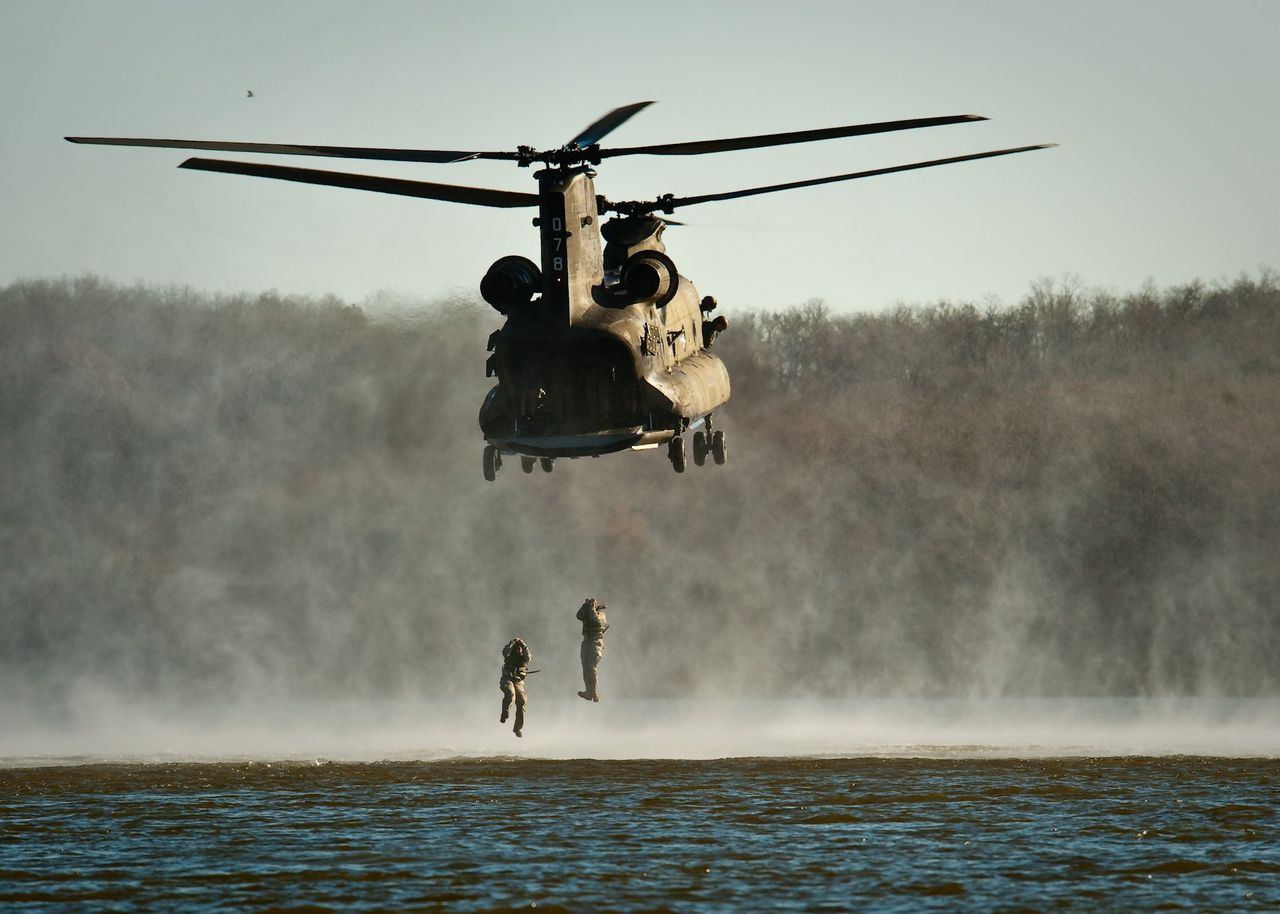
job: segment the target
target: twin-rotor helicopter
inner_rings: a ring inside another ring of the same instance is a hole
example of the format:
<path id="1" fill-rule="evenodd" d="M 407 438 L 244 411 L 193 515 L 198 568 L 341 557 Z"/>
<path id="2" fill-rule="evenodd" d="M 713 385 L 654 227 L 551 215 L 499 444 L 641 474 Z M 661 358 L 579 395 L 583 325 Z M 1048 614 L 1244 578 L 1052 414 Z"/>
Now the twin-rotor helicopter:
<path id="1" fill-rule="evenodd" d="M 541 242 L 539 263 L 517 254 L 498 259 L 479 284 L 481 295 L 506 321 L 489 339 L 486 374 L 498 379 L 480 407 L 484 478 L 494 480 L 506 456 L 518 456 L 526 474 L 539 466 L 549 473 L 557 460 L 663 447 L 676 473 L 685 471 L 690 450 L 695 465 L 726 463 L 726 440 L 712 416 L 731 396 L 725 363 L 710 351 L 716 336 L 728 326 L 712 296 L 700 297 L 667 253 L 662 236 L 676 208 L 1049 148 L 1054 143 L 1003 149 L 813 179 L 693 196 L 662 195 L 651 200 L 614 202 L 595 193 L 595 168 L 606 158 L 630 155 L 700 155 L 980 121 L 981 115 L 959 115 L 873 123 L 743 137 L 628 147 L 602 147 L 599 141 L 651 103 L 646 101 L 611 110 L 561 147 L 545 150 L 520 145 L 513 151 L 434 150 L 130 138 L 66 137 L 70 142 L 444 164 L 481 160 L 510 160 L 522 167 L 536 166 L 537 194 L 208 158 L 187 158 L 181 168 L 254 176 L 491 207 L 536 209 Z"/>

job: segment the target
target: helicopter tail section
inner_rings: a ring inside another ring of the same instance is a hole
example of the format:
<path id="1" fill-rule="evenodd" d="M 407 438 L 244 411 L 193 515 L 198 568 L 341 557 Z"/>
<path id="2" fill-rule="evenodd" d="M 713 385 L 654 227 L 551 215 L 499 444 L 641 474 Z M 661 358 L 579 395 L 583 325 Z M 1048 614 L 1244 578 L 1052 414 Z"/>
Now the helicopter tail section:
<path id="1" fill-rule="evenodd" d="M 631 428 L 643 424 L 640 388 L 634 357 L 623 342 L 606 333 L 581 333 L 570 336 L 522 336 L 500 342 L 494 354 L 500 383 L 481 411 L 481 425 L 487 436 L 535 435 L 560 436 L 593 433 L 603 429 Z"/>

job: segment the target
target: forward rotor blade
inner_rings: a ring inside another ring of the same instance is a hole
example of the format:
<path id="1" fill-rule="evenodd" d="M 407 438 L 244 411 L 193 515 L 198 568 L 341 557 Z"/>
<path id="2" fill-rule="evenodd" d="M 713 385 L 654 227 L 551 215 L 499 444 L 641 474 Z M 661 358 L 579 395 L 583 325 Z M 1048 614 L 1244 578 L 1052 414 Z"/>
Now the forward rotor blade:
<path id="1" fill-rule="evenodd" d="M 660 201 L 656 209 L 665 212 L 669 211 L 666 207 L 674 208 L 708 202 L 719 201 L 856 179 L 955 163 L 995 157 L 1054 147 L 1058 144 L 1040 144 L 960 156 L 820 178 L 720 193 L 679 198 L 674 197 Z"/>
<path id="2" fill-rule="evenodd" d="M 191 158 L 180 164 L 181 168 L 263 177 L 312 184 L 348 188 L 360 190 L 500 208 L 536 207 L 540 201 L 537 195 L 500 190 L 451 185 L 337 172 L 199 158 Z"/>
<path id="3" fill-rule="evenodd" d="M 569 145 L 584 148 L 594 144 L 618 127 L 632 116 L 653 103 L 652 101 L 643 101 L 614 109 L 583 130 L 577 137 L 570 141 Z"/>
<path id="4" fill-rule="evenodd" d="M 603 149 L 600 153 L 602 158 L 624 155 L 691 155 L 757 148 L 873 134 L 986 120 L 984 116 L 967 114 L 960 115 L 893 121 L 754 136 L 634 147 Z"/>
<path id="5" fill-rule="evenodd" d="M 69 142 L 83 144 L 169 148 L 332 157 L 345 158 L 428 163 L 446 163 L 476 159 L 517 160 L 519 156 L 514 152 L 484 152 L 332 146 L 164 139 L 84 137 L 65 137 Z"/>

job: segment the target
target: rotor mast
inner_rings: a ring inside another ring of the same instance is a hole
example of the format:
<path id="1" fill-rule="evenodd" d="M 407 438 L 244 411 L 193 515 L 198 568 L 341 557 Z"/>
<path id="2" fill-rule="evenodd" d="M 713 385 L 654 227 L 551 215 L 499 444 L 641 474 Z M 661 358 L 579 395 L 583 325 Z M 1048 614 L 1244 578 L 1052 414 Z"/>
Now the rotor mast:
<path id="1" fill-rule="evenodd" d="M 590 169 L 582 165 L 574 167 L 547 168 L 536 173 L 539 184 L 539 215 L 534 223 L 540 228 L 543 283 L 543 305 L 545 317 L 559 325 L 572 326 L 592 303 L 590 290 L 604 281 L 596 195 Z"/>

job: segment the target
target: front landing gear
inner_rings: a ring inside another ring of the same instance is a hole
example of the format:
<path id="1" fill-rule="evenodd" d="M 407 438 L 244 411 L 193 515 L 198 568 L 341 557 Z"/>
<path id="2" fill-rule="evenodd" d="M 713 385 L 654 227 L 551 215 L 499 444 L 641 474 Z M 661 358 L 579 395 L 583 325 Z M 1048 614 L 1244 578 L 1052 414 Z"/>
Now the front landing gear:
<path id="1" fill-rule="evenodd" d="M 705 418 L 705 428 L 697 430 L 692 436 L 692 457 L 695 465 L 704 466 L 710 455 L 716 465 L 724 465 L 727 457 L 725 433 L 720 430 L 713 430 L 711 415 Z M 682 437 L 673 437 L 668 446 L 668 458 L 677 472 L 683 473 L 687 465 L 686 447 Z"/>
<path id="2" fill-rule="evenodd" d="M 704 420 L 705 428 L 697 430 L 692 437 L 692 454 L 694 465 L 704 466 L 709 455 L 717 465 L 724 465 L 727 458 L 725 432 L 713 429 L 712 415 L 707 415 Z M 673 438 L 669 446 L 668 455 L 678 472 L 684 472 L 684 445 L 681 438 Z M 679 465 L 675 454 L 677 448 L 680 452 Z"/>

